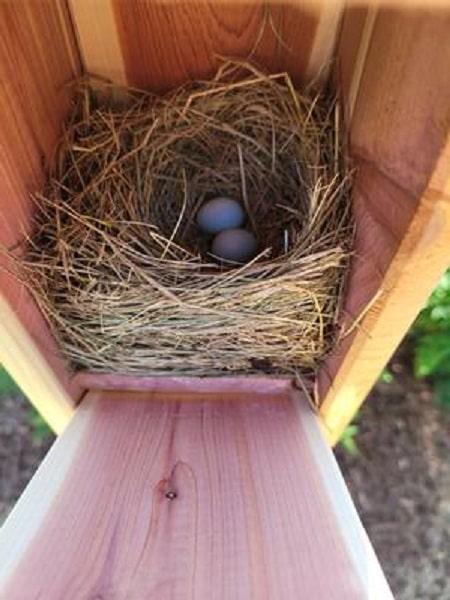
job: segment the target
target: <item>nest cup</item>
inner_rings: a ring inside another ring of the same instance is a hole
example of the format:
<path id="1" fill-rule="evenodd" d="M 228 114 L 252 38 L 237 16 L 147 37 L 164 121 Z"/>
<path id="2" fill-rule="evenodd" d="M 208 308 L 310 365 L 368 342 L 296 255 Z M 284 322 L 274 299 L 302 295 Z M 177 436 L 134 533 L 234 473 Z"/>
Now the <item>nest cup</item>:
<path id="1" fill-rule="evenodd" d="M 350 178 L 336 102 L 323 93 L 296 92 L 287 74 L 266 75 L 250 64 L 226 62 L 211 81 L 190 83 L 164 97 L 130 89 L 118 89 L 97 83 L 95 95 L 88 81 L 78 90 L 45 192 L 36 196 L 36 222 L 22 264 L 23 276 L 43 311 L 73 369 L 115 373 L 212 375 L 264 373 L 292 375 L 313 373 L 336 342 L 341 302 L 353 239 L 353 223 L 350 198 Z M 196 224 L 196 212 L 206 201 L 221 195 L 241 201 L 248 218 L 247 227 L 258 237 L 260 254 L 248 264 L 227 268 L 213 260 Z"/>

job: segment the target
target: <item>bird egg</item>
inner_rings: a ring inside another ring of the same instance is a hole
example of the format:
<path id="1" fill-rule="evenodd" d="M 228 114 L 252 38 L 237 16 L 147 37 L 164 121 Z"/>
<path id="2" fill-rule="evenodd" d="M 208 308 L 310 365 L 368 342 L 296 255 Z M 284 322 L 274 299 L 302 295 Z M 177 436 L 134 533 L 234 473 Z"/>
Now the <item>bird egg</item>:
<path id="1" fill-rule="evenodd" d="M 224 197 L 219 197 L 205 203 L 199 210 L 196 217 L 198 225 L 203 232 L 214 234 L 226 230 L 240 227 L 245 222 L 245 213 L 240 203 L 233 199 Z"/>
<path id="2" fill-rule="evenodd" d="M 219 258 L 236 263 L 243 263 L 247 262 L 256 256 L 258 249 L 258 243 L 256 237 L 250 232 L 246 230 L 238 228 L 228 229 L 219 233 L 214 239 L 211 248 L 212 254 Z"/>

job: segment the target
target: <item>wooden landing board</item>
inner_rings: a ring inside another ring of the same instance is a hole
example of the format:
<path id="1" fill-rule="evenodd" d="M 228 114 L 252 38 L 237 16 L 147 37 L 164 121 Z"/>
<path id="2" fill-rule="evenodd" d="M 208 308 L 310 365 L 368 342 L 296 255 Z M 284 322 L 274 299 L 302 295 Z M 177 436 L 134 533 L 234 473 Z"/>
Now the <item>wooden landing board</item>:
<path id="1" fill-rule="evenodd" d="M 332 454 L 319 432 L 316 418 L 300 397 L 277 393 L 265 395 L 222 394 L 92 392 L 85 398 L 68 428 L 57 441 L 0 532 L 0 598 L 9 600 L 107 598 L 126 599 L 323 600 L 381 600 L 392 598 L 367 537 L 359 521 Z"/>

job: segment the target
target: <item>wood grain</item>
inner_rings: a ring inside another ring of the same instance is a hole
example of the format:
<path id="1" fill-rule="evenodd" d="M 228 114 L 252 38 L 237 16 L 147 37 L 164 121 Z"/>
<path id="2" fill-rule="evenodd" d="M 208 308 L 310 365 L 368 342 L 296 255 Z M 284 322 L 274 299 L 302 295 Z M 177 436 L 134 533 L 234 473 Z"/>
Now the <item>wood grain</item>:
<path id="1" fill-rule="evenodd" d="M 426 9 L 406 11 L 384 9 L 378 12 L 362 77 L 357 103 L 352 120 L 351 131 L 353 153 L 373 163 L 392 180 L 419 199 L 426 187 L 448 135 L 450 119 L 450 70 L 446 68 L 450 57 L 449 33 L 450 29 L 450 6 L 447 12 L 440 14 Z"/>
<path id="2" fill-rule="evenodd" d="M 140 394 L 96 391 L 84 400 L 68 430 L 60 438 L 0 532 L 0 597 L 19 600 L 26 589 L 27 599 L 96 598 L 264 599 L 309 600 L 392 598 L 350 500 L 330 450 L 319 433 L 316 421 L 306 404 L 283 395 Z"/>
<path id="3" fill-rule="evenodd" d="M 333 378 L 333 384 L 329 389 L 321 408 L 322 417 L 326 426 L 330 443 L 336 443 L 346 426 L 351 420 L 379 375 L 383 367 L 412 324 L 419 311 L 449 265 L 450 229 L 450 193 L 430 187 L 421 199 L 421 203 L 396 254 L 379 287 L 381 296 L 362 321 L 360 330 L 346 341 L 329 361 L 327 376 L 323 376 L 322 384 L 327 387 L 329 375 Z M 359 278 L 367 277 L 367 270 L 361 264 Z M 450 159 L 450 145 L 445 154 L 448 178 L 448 166 Z M 355 283 L 358 276 L 355 272 Z"/>
<path id="4" fill-rule="evenodd" d="M 84 70 L 89 73 L 101 75 L 113 81 L 117 84 L 122 85 L 127 83 L 124 64 L 120 47 L 117 28 L 111 0 L 68 0 L 79 49 L 83 60 Z M 129 4 L 129 11 L 134 8 Z"/>
<path id="5" fill-rule="evenodd" d="M 74 376 L 75 382 L 81 387 L 91 390 L 111 390 L 162 393 L 166 392 L 189 393 L 215 393 L 280 394 L 293 390 L 291 377 L 244 375 L 220 377 L 176 376 L 153 376 L 125 375 L 118 373 L 98 373 L 86 371 L 81 371 Z"/>
<path id="6" fill-rule="evenodd" d="M 43 162 L 50 159 L 60 129 L 61 121 L 68 107 L 68 90 L 63 86 L 79 72 L 79 64 L 71 30 L 71 24 L 64 6 L 56 0 L 38 2 L 0 2 L 0 119 L 2 135 L 0 141 L 0 244 L 10 247 L 21 240 L 30 227 L 32 212 L 32 203 L 29 196 L 30 192 L 40 188 L 43 182 Z M 27 292 L 3 267 L 11 267 L 0 254 L 0 291 L 8 305 L 2 302 L 2 319 L 0 323 L 0 339 L 3 360 L 7 361 L 19 386 L 26 390 L 31 400 L 41 407 L 55 403 L 55 412 L 66 411 L 65 400 L 59 404 L 65 394 L 55 393 L 61 382 L 72 396 L 78 396 L 81 391 L 70 387 L 64 366 L 46 323 Z M 28 352 L 27 345 L 40 351 L 49 367 L 42 379 L 34 380 L 39 371 L 29 362 L 31 357 L 41 360 L 38 354 Z M 17 352 L 14 359 L 18 365 L 12 365 L 12 353 L 5 340 L 10 340 Z M 19 317 L 6 323 L 10 309 Z M 55 375 L 54 385 L 48 385 L 52 371 Z M 13 322 L 17 325 L 15 332 Z"/>
<path id="7" fill-rule="evenodd" d="M 379 8 L 377 4 L 367 6 L 350 6 L 345 10 L 342 20 L 342 26 L 340 32 L 340 39 L 337 49 L 337 77 L 338 85 L 345 103 L 346 122 L 350 124 L 360 86 L 362 73 L 364 68 L 368 50 L 371 40 L 376 16 Z"/>
<path id="8" fill-rule="evenodd" d="M 333 65 L 335 57 L 335 52 L 339 34 L 341 30 L 345 4 L 345 0 L 337 0 L 334 2 L 322 2 L 320 8 L 317 27 L 315 32 L 313 45 L 310 54 L 305 76 L 307 81 L 315 79 L 326 82 L 333 69 Z"/>
<path id="9" fill-rule="evenodd" d="M 125 78 L 130 85 L 162 92 L 177 86 L 188 80 L 211 76 L 217 68 L 220 56 L 250 58 L 272 71 L 287 70 L 298 85 L 315 76 L 326 67 L 331 57 L 342 10 L 342 3 L 314 2 L 264 2 L 260 0 L 249 2 L 179 2 L 171 1 L 159 2 L 143 1 L 130 4 L 127 0 L 98 0 L 94 3 L 83 0 L 71 0 L 72 12 L 87 70 L 112 78 L 121 83 Z M 92 3 L 97 16 L 92 17 Z"/>
<path id="10" fill-rule="evenodd" d="M 450 12 L 440 14 L 422 10 L 404 12 L 384 9 L 377 14 L 356 101 L 351 127 L 352 148 L 359 171 L 357 179 L 354 202 L 357 225 L 356 250 L 345 307 L 349 326 L 374 296 L 379 297 L 353 334 L 343 342 L 325 366 L 320 380 L 323 403 L 321 411 L 332 444 L 336 441 L 356 411 L 450 262 L 450 210 L 448 189 L 450 172 L 449 134 L 450 130 L 450 72 L 446 66 L 450 60 L 449 28 Z"/>

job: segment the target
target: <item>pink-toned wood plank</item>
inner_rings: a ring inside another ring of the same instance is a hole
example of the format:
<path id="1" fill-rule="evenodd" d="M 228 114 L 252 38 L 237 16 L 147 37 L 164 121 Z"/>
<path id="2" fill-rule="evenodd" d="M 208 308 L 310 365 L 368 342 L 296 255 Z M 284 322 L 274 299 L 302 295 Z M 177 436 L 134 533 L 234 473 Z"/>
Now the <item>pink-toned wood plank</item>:
<path id="1" fill-rule="evenodd" d="M 78 598 L 232 599 L 335 600 L 387 599 L 392 597 L 346 491 L 331 452 L 319 432 L 317 421 L 303 401 L 282 393 L 263 396 L 235 394 L 172 394 L 109 392 L 92 392 L 82 403 L 73 422 L 58 441 L 0 532 L 0 597 L 15 600 Z"/>
<path id="2" fill-rule="evenodd" d="M 274 393 L 280 393 L 288 391 L 292 388 L 292 378 L 253 376 L 199 377 L 177 376 L 161 376 L 157 377 L 151 376 L 139 376 L 103 373 L 95 373 L 84 371 L 75 375 L 72 382 L 82 388 L 92 390 L 144 391 L 160 393 L 164 392 L 221 393 L 257 393 L 258 395 Z"/>

